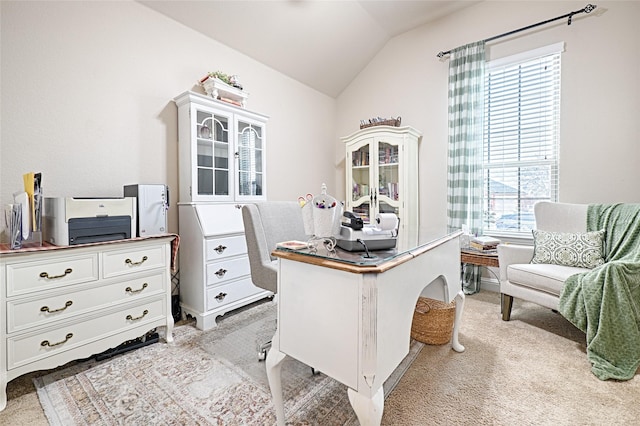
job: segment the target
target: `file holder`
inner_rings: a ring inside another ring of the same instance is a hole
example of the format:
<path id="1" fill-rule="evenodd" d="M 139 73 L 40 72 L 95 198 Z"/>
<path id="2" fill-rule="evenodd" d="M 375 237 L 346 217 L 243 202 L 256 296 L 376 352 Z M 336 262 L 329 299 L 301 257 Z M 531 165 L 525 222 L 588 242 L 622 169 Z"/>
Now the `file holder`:
<path id="1" fill-rule="evenodd" d="M 40 247 L 44 244 L 43 243 L 42 231 L 31 231 L 30 233 L 30 237 L 27 239 L 22 240 L 22 246 L 33 247 Z"/>
<path id="2" fill-rule="evenodd" d="M 22 249 L 22 208 L 20 204 L 10 204 L 6 206 L 5 215 L 5 219 L 9 236 L 9 246 L 11 250 Z"/>

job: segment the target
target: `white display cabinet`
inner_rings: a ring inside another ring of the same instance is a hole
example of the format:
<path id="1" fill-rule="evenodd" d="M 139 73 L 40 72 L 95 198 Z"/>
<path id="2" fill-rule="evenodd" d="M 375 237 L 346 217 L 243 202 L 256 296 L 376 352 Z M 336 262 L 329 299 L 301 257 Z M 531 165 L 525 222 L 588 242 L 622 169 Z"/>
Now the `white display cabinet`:
<path id="1" fill-rule="evenodd" d="M 266 124 L 268 117 L 194 92 L 185 92 L 174 99 L 178 109 L 179 161 L 179 203 L 191 202 L 212 201 L 216 202 L 245 201 L 257 201 L 266 199 L 265 177 L 266 167 Z"/>
<path id="2" fill-rule="evenodd" d="M 410 244 L 417 244 L 419 213 L 418 174 L 418 148 L 423 134 L 410 126 L 397 127 L 382 125 L 365 128 L 341 139 L 346 145 L 346 203 L 345 210 L 358 214 L 365 223 L 371 223 L 379 213 L 395 213 L 399 218 L 399 239 Z"/>
<path id="3" fill-rule="evenodd" d="M 195 318 L 197 328 L 205 330 L 216 326 L 216 318 L 228 312 L 274 294 L 257 287 L 252 283 L 245 240 L 241 209 L 243 204 L 266 201 L 266 116 L 192 92 L 186 92 L 173 99 L 178 107 L 179 161 L 179 201 L 178 206 L 180 243 L 180 303 L 183 314 Z"/>

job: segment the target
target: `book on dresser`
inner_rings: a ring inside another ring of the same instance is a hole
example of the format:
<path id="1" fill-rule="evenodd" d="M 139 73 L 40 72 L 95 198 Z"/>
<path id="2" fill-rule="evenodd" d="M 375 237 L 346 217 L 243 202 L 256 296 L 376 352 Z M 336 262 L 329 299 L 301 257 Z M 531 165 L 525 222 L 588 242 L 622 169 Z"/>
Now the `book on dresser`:
<path id="1" fill-rule="evenodd" d="M 487 236 L 480 236 L 472 238 L 469 244 L 472 249 L 480 251 L 494 251 L 497 249 L 497 245 L 501 242 L 499 239 L 493 237 Z"/>

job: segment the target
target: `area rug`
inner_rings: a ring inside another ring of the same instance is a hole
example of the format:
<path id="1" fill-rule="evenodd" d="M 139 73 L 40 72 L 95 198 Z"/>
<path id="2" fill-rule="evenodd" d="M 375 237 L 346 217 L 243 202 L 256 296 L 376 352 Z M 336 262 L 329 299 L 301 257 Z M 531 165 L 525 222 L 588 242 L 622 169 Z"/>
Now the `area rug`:
<path id="1" fill-rule="evenodd" d="M 38 396 L 50 425 L 272 425 L 276 421 L 264 363 L 257 360 L 257 344 L 267 341 L 274 334 L 276 311 L 273 302 L 266 302 L 224 317 L 218 321 L 218 328 L 205 332 L 199 331 L 191 323 L 174 328 L 174 344 L 157 343 L 102 361 L 89 360 L 35 379 Z M 357 419 L 349 403 L 346 386 L 322 374 L 313 374 L 311 368 L 288 357 L 282 366 L 282 379 L 287 425 L 358 425 Z M 412 341 L 409 354 L 384 385 L 385 399 L 424 346 L 421 342 Z"/>

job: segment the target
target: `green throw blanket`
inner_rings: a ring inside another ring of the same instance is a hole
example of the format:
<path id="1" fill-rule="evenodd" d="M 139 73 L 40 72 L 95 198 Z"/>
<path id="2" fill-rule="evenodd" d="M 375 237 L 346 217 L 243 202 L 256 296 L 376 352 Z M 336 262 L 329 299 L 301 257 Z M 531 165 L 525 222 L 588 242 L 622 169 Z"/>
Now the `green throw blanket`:
<path id="1" fill-rule="evenodd" d="M 592 363 L 592 372 L 601 380 L 613 379 L 626 380 L 633 378 L 640 364 L 640 204 L 613 204 L 609 205 L 589 205 L 587 215 L 587 231 L 605 230 L 605 264 L 584 273 L 573 275 L 567 279 L 560 297 L 559 307 L 561 314 L 586 334 L 588 360 Z"/>

